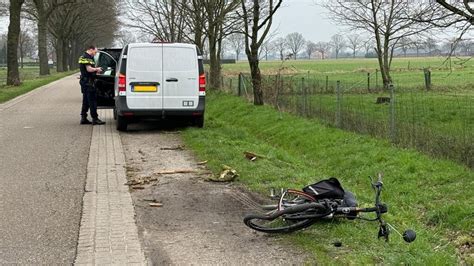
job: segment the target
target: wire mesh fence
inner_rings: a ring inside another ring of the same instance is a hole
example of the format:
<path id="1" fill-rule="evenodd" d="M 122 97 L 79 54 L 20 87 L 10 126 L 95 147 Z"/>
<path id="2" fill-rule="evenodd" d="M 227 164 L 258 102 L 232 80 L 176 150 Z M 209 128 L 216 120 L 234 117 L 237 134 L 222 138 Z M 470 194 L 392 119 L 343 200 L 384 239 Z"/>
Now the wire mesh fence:
<path id="1" fill-rule="evenodd" d="M 350 83 L 330 80 L 326 78 L 316 78 L 309 75 L 272 75 L 263 77 L 262 83 L 265 103 L 273 106 L 280 111 L 292 113 L 306 118 L 316 118 L 332 126 L 351 131 L 387 139 L 400 146 L 414 148 L 437 157 L 452 159 L 474 169 L 474 114 L 473 110 L 474 92 L 458 90 L 443 91 L 435 90 L 424 90 L 391 86 L 386 90 L 372 84 L 369 79 L 364 79 L 357 83 Z M 241 74 L 237 77 L 228 77 L 223 80 L 223 89 L 229 93 L 240 96 L 253 102 L 253 90 L 250 76 L 246 74 Z"/>

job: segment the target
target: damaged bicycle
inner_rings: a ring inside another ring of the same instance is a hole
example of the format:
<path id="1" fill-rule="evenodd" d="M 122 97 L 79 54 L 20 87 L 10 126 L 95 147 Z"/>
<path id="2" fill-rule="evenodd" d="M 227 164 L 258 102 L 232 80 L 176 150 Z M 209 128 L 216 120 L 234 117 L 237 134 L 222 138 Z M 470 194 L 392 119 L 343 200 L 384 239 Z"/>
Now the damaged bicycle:
<path id="1" fill-rule="evenodd" d="M 308 227 L 323 219 L 331 219 L 344 218 L 352 220 L 357 219 L 374 222 L 378 222 L 379 226 L 378 237 L 389 241 L 389 236 L 392 229 L 408 243 L 412 242 L 416 239 L 416 235 L 415 231 L 408 229 L 401 234 L 394 226 L 386 222 L 382 216 L 389 211 L 386 204 L 381 201 L 381 193 L 383 188 L 382 175 L 380 172 L 377 182 L 370 178 L 372 187 L 375 193 L 375 202 L 374 206 L 368 207 L 359 207 L 356 199 L 353 193 L 344 190 L 338 179 L 334 178 L 325 179 L 314 184 L 306 186 L 302 190 L 288 189 L 282 192 L 278 199 L 278 203 L 276 204 L 261 206 L 265 213 L 261 214 L 249 214 L 244 217 L 244 223 L 249 227 L 260 232 L 271 233 L 288 233 L 303 229 Z M 364 213 L 373 213 L 372 217 L 360 215 Z"/>

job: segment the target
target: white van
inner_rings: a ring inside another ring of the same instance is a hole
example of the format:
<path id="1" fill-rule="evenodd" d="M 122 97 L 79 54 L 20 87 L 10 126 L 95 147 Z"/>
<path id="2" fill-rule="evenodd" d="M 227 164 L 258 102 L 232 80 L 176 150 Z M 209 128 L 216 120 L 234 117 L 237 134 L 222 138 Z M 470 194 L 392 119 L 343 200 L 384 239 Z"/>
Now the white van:
<path id="1" fill-rule="evenodd" d="M 205 103 L 205 90 L 206 82 L 202 60 L 199 49 L 194 44 L 170 43 L 133 43 L 123 48 L 118 64 L 118 70 L 115 79 L 115 101 L 114 116 L 117 121 L 117 129 L 122 131 L 126 130 L 129 123 L 145 118 L 157 118 L 162 119 L 170 117 L 189 117 L 195 126 L 203 128 Z"/>

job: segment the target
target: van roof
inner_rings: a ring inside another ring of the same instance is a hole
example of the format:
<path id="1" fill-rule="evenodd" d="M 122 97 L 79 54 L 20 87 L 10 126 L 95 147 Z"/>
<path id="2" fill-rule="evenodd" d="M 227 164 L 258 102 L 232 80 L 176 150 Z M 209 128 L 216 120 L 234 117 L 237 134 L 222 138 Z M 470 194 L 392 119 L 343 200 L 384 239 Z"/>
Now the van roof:
<path id="1" fill-rule="evenodd" d="M 196 48 L 196 46 L 195 44 L 183 43 L 131 43 L 127 46 L 129 46 L 129 48 L 136 47 L 151 47 L 168 46 L 176 47 L 191 48 Z"/>

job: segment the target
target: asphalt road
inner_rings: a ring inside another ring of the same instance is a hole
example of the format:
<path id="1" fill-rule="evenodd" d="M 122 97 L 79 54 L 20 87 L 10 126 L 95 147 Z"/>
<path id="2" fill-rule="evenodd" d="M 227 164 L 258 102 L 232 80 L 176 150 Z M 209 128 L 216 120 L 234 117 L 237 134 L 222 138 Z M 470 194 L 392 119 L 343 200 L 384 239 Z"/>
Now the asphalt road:
<path id="1" fill-rule="evenodd" d="M 87 165 L 92 130 L 92 126 L 79 126 L 81 97 L 78 81 L 75 75 L 66 78 L 33 92 L 27 96 L 5 104 L 0 104 L 0 264 L 11 263 L 71 264 L 74 260 L 78 235 Z"/>

